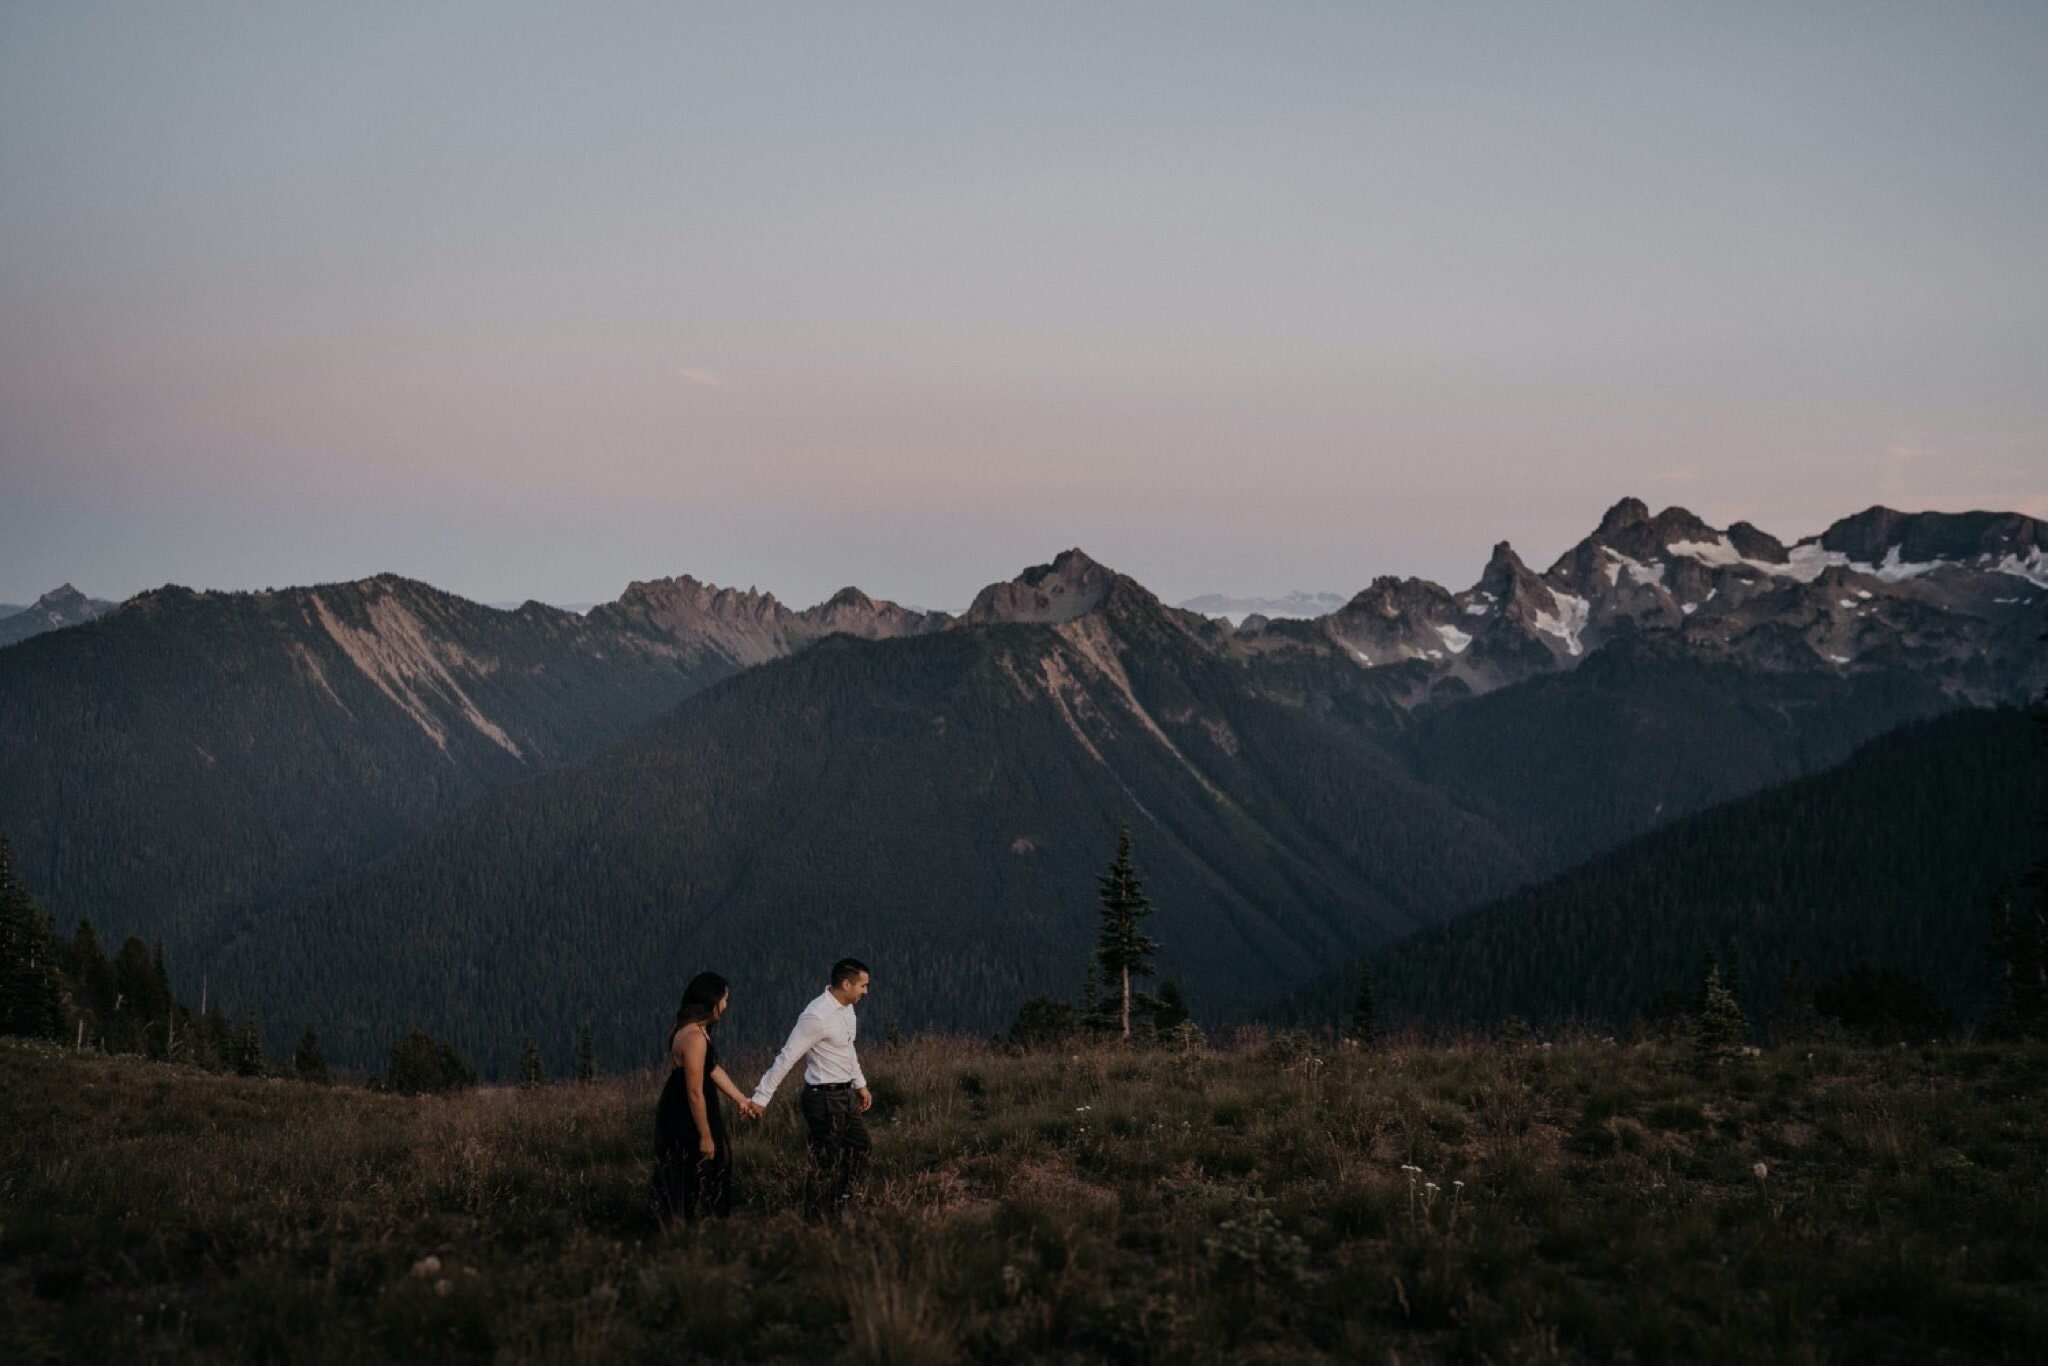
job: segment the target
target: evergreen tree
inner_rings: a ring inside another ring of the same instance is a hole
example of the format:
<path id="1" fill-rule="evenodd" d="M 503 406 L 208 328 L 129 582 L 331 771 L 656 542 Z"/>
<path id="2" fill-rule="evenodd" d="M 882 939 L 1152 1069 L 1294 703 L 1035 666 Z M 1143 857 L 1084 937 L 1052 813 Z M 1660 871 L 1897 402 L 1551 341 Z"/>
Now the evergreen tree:
<path id="1" fill-rule="evenodd" d="M 58 982 L 55 941 L 48 920 L 13 873 L 9 843 L 0 836 L 0 1033 L 51 1038 L 57 1031 L 59 1022 L 56 1009 Z"/>
<path id="2" fill-rule="evenodd" d="M 262 1051 L 260 1027 L 255 1011 L 245 1011 L 230 1037 L 228 1052 L 228 1063 L 237 1075 L 248 1076 L 260 1075 L 264 1068 L 264 1059 Z"/>
<path id="3" fill-rule="evenodd" d="M 119 996 L 112 966 L 101 947 L 97 934 L 89 919 L 81 919 L 75 930 L 66 952 L 66 967 L 73 986 L 73 994 L 83 1016 L 83 1036 L 88 1043 L 103 1043 L 105 1030 L 115 1011 Z"/>
<path id="4" fill-rule="evenodd" d="M 1073 1009 L 1066 1003 L 1048 996 L 1035 996 L 1023 1002 L 1009 1033 L 1009 1042 L 1024 1047 L 1062 1043 L 1072 1035 L 1075 1025 Z"/>
<path id="5" fill-rule="evenodd" d="M 215 999 L 194 1023 L 194 1059 L 201 1066 L 214 1071 L 232 1067 L 232 1028 L 221 1005 Z"/>
<path id="6" fill-rule="evenodd" d="M 1349 1036 L 1368 1049 L 1378 1042 L 1378 1021 L 1369 966 L 1361 966 L 1358 987 L 1353 1006 L 1349 1031 Z"/>
<path id="7" fill-rule="evenodd" d="M 1817 987 L 1812 998 L 1814 1011 L 1873 1044 L 1918 1043 L 1952 1034 L 1956 1018 L 1920 980 L 1907 973 L 1864 964 Z"/>
<path id="8" fill-rule="evenodd" d="M 305 1029 L 294 1053 L 294 1071 L 301 1080 L 324 1084 L 329 1081 L 329 1071 L 314 1030 L 310 1026 Z"/>
<path id="9" fill-rule="evenodd" d="M 519 1085 L 524 1088 L 536 1088 L 544 1084 L 545 1078 L 536 1040 L 529 1034 L 523 1038 L 519 1080 Z"/>
<path id="10" fill-rule="evenodd" d="M 474 1084 L 475 1076 L 451 1045 L 436 1040 L 423 1031 L 414 1029 L 401 1041 L 390 1047 L 387 1084 L 391 1090 L 407 1094 L 425 1094 L 459 1089 Z"/>
<path id="11" fill-rule="evenodd" d="M 1128 822 L 1119 822 L 1116 855 L 1107 872 L 1098 878 L 1101 919 L 1096 955 L 1117 1019 L 1122 1039 L 1129 1040 L 1134 996 L 1132 978 L 1152 975 L 1150 957 L 1161 945 L 1143 933 L 1138 922 L 1152 910 L 1130 861 L 1131 844 Z"/>
<path id="12" fill-rule="evenodd" d="M 2017 902 L 2010 890 L 2001 890 L 1994 900 L 1988 927 L 1987 964 L 1989 971 L 1989 1000 L 1981 1032 L 1989 1039 L 2010 1040 L 2048 1038 L 2048 879 L 2034 877 Z"/>
<path id="13" fill-rule="evenodd" d="M 1770 1019 L 1771 1040 L 1775 1044 L 1782 1044 L 1807 1037 L 1812 1031 L 1814 1020 L 1812 989 L 1805 980 L 1802 960 L 1795 956 L 1790 962 L 1780 988 L 1778 1012 Z"/>
<path id="14" fill-rule="evenodd" d="M 586 1083 L 594 1081 L 596 1074 L 593 1037 L 590 1025 L 586 1020 L 580 1027 L 579 1034 L 576 1069 L 576 1081 Z"/>
<path id="15" fill-rule="evenodd" d="M 1718 965 L 1709 965 L 1701 996 L 1701 1002 L 1694 1026 L 1694 1046 L 1695 1064 L 1703 1071 L 1710 1070 L 1737 1057 L 1749 1034 L 1749 1024 L 1735 999 L 1722 982 Z"/>
<path id="16" fill-rule="evenodd" d="M 137 937 L 128 936 L 115 953 L 110 963 L 115 989 L 113 1014 L 103 1023 L 106 1046 L 109 1052 L 161 1054 L 161 1037 L 151 1040 L 152 1028 L 166 1011 L 168 1003 L 157 1001 L 156 979 L 148 950 Z"/>
<path id="17" fill-rule="evenodd" d="M 1162 983 L 1158 995 L 1149 1002 L 1153 1030 L 1162 1037 L 1170 1035 L 1178 1026 L 1190 1018 L 1190 1012 L 1184 994 L 1176 981 L 1168 980 Z"/>
<path id="18" fill-rule="evenodd" d="M 1091 954 L 1085 974 L 1078 1017 L 1081 1027 L 1092 1033 L 1106 1033 L 1115 1027 L 1115 1015 L 1102 996 L 1095 959 Z"/>

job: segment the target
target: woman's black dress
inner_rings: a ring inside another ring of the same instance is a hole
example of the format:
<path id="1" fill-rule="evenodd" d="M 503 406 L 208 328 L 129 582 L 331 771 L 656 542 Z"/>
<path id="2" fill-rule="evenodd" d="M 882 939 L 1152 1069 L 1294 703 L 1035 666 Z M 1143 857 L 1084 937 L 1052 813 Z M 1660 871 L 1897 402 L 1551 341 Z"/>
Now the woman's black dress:
<path id="1" fill-rule="evenodd" d="M 656 1120 L 657 1165 L 651 1199 L 657 1219 L 665 1225 L 679 1218 L 687 1222 L 709 1215 L 724 1216 L 730 1209 L 730 1153 L 720 1097 L 709 1077 L 718 1064 L 715 1046 L 707 1037 L 703 1092 L 716 1155 L 706 1160 L 699 1152 L 700 1138 L 691 1109 L 685 1072 L 681 1065 L 673 1068 L 660 1097 Z"/>

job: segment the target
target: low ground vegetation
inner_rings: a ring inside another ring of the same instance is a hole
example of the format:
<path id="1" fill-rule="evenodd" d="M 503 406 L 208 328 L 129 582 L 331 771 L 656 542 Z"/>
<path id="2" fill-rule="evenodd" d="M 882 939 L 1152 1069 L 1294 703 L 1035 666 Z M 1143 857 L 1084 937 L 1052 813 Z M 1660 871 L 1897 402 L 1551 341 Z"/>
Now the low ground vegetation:
<path id="1" fill-rule="evenodd" d="M 1682 1043 L 1330 1047 L 1293 1034 L 1217 1048 L 1079 1045 L 1029 1052 L 926 1039 L 871 1053 L 877 1151 L 867 1203 L 841 1224 L 809 1225 L 795 1213 L 804 1169 L 799 1122 L 787 1097 L 735 1138 L 740 1210 L 724 1223 L 657 1234 L 645 1206 L 656 1074 L 411 1097 L 349 1084 L 207 1074 L 187 1066 L 0 1040 L 0 1360 L 708 1359 L 909 1362 L 964 1360 L 2027 1360 L 2048 1337 L 2048 1046 L 1877 1048 L 1829 1044 L 1742 1055 L 1704 1072 Z"/>

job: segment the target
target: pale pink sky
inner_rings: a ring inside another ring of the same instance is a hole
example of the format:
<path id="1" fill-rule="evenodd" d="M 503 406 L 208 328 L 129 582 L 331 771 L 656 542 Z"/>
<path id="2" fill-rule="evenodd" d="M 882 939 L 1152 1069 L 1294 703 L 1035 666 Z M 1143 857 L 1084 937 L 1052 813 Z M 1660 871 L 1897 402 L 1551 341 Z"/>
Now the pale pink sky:
<path id="1" fill-rule="evenodd" d="M 847 582 L 912 603 L 960 606 L 979 586 L 1076 543 L 1175 600 L 1203 592 L 1351 591 L 1387 571 L 1467 585 L 1498 538 L 1545 563 L 1626 494 L 1797 538 L 1864 507 L 2048 509 L 2048 9 L 2038 6 L 1321 5 L 588 7 L 81 4 L 0 10 L 0 601 L 24 601 L 65 578 L 106 597 L 169 581 L 232 589 L 402 571 L 483 600 L 611 598 L 629 579 L 686 572 L 813 602 Z"/>

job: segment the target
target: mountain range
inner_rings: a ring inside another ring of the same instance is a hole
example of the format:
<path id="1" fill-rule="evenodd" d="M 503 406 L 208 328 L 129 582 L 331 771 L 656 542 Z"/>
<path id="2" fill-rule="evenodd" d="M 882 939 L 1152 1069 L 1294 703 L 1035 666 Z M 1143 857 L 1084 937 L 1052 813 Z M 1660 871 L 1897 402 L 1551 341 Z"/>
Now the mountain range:
<path id="1" fill-rule="evenodd" d="M 1568 871 L 1377 951 L 1366 958 L 1383 1024 L 1491 1024 L 1513 1016 L 1548 1026 L 1571 1021 L 1619 1028 L 1665 994 L 1697 992 L 1708 954 L 1738 968 L 1741 1002 L 1759 1021 L 1786 1009 L 1785 986 L 1795 967 L 1806 988 L 1867 963 L 1911 974 L 1967 1015 L 1982 1005 L 1986 922 L 1994 897 L 2016 888 L 2040 849 L 2048 786 L 2040 715 L 2001 709 L 1964 711 L 1903 727 L 1862 746 L 1841 766 L 1708 809 L 1632 839 Z M 1324 974 L 1277 1010 L 1280 1018 L 1327 1023 L 1344 1021 L 1355 997 L 1357 965 Z"/>
<path id="2" fill-rule="evenodd" d="M 28 607 L 8 606 L 0 607 L 0 646 L 10 645 L 46 632 L 80 624 L 104 615 L 119 605 L 115 602 L 89 598 L 67 582 L 44 594 Z"/>
<path id="3" fill-rule="evenodd" d="M 529 1029 L 553 1049 L 589 1018 L 606 1059 L 635 1061 L 681 975 L 714 960 L 780 1014 L 812 992 L 820 962 L 854 948 L 879 961 L 874 1011 L 907 1027 L 999 1028 L 1025 993 L 1074 990 L 1093 928 L 1093 877 L 1126 819 L 1159 907 L 1162 964 L 1207 1011 L 1234 1010 L 1300 985 L 1322 967 L 1441 922 L 1690 812 L 1835 765 L 1875 734 L 1958 707 L 2019 704 L 2048 682 L 2034 641 L 2048 566 L 2043 524 L 2012 515 L 1864 512 L 1798 544 L 1625 500 L 1542 575 L 1500 545 L 1471 590 L 1382 578 L 1323 617 L 1229 622 L 1175 608 L 1077 550 L 984 589 L 958 616 L 900 608 L 849 589 L 808 610 L 685 577 L 644 582 L 582 616 L 532 604 L 504 613 L 395 577 L 261 594 L 148 592 L 95 621 L 0 649 L 0 819 L 23 875 L 62 921 L 90 914 L 106 933 L 163 934 L 177 970 L 228 984 L 282 1033 L 313 1022 L 345 1058 L 372 1059 L 397 1025 L 424 1024 L 499 1067 Z"/>
<path id="4" fill-rule="evenodd" d="M 1239 597 L 1216 594 L 1203 595 L 1177 604 L 1181 609 L 1224 619 L 1234 626 L 1241 625 L 1250 617 L 1273 618 L 1312 618 L 1326 615 L 1343 607 L 1347 600 L 1343 595 L 1326 592 L 1307 592 L 1298 590 L 1278 597 Z"/>

